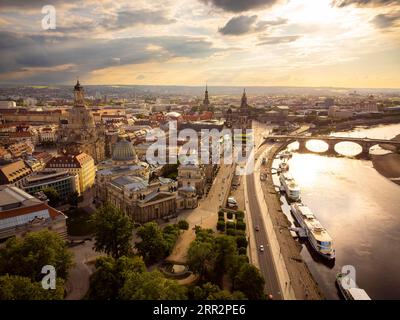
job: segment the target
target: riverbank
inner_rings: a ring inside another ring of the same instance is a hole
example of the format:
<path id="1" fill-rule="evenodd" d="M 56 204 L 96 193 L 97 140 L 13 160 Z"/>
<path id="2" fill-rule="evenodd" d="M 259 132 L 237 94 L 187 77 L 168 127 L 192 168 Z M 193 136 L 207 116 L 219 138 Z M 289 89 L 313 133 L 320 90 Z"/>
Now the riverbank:
<path id="1" fill-rule="evenodd" d="M 291 223 L 282 211 L 280 198 L 275 191 L 274 183 L 272 179 L 271 171 L 272 163 L 276 154 L 284 145 L 274 145 L 269 153 L 267 164 L 261 168 L 262 173 L 266 173 L 267 181 L 262 186 L 265 201 L 274 227 L 277 231 L 276 236 L 281 248 L 281 253 L 285 263 L 290 279 L 290 283 L 295 293 L 296 299 L 303 300 L 319 300 L 324 298 L 307 265 L 301 255 L 302 246 L 294 240 L 289 230 Z"/>
<path id="2" fill-rule="evenodd" d="M 372 155 L 371 160 L 375 169 L 382 175 L 400 186 L 400 154 L 396 153 L 389 153 L 391 154 L 379 155 Z M 395 137 L 391 140 L 400 141 L 400 134 Z"/>

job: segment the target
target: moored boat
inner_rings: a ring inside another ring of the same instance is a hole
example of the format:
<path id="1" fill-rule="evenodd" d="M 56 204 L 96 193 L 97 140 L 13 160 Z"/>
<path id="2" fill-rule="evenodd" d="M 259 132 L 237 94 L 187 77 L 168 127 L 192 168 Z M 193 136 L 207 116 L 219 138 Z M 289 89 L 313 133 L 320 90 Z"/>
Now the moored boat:
<path id="1" fill-rule="evenodd" d="M 371 299 L 368 295 L 365 290 L 358 287 L 353 279 L 351 279 L 349 275 L 344 273 L 338 273 L 336 277 L 336 282 L 343 297 L 347 300 L 371 300 Z"/>
<path id="2" fill-rule="evenodd" d="M 335 250 L 332 245 L 333 242 L 332 239 L 325 228 L 321 224 L 317 219 L 310 209 L 305 205 L 301 203 L 295 203 L 291 205 L 291 211 L 293 215 L 300 227 L 305 229 L 307 236 L 308 241 L 316 252 L 323 257 L 329 260 L 335 259 Z"/>

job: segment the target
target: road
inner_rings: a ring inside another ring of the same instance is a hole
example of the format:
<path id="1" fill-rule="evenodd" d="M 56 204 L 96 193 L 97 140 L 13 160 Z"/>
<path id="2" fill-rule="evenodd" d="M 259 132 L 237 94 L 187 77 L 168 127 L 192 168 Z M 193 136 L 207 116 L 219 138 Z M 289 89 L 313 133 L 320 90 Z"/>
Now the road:
<path id="1" fill-rule="evenodd" d="M 264 289 L 265 293 L 270 294 L 277 300 L 282 299 L 281 291 L 270 245 L 269 246 L 267 232 L 262 215 L 267 213 L 262 211 L 260 206 L 259 199 L 263 199 L 263 195 L 256 188 L 255 179 L 259 179 L 259 176 L 256 164 L 258 162 L 260 155 L 266 151 L 264 146 L 260 146 L 263 142 L 263 135 L 271 129 L 260 123 L 254 121 L 253 126 L 255 150 L 255 156 L 250 158 L 246 167 L 253 166 L 254 170 L 245 169 L 249 174 L 243 177 L 246 179 L 245 186 L 245 196 L 247 208 L 247 215 L 251 220 L 251 221 L 248 231 L 250 239 L 251 262 L 258 267 L 265 280 L 265 285 Z M 264 245 L 264 252 L 259 251 L 260 245 Z M 257 227 L 259 231 L 254 230 Z"/>
<path id="2" fill-rule="evenodd" d="M 259 231 L 253 231 L 253 236 L 255 239 L 258 255 L 258 262 L 260 270 L 265 280 L 265 292 L 273 295 L 274 299 L 281 299 L 280 288 L 271 250 L 268 241 L 267 235 L 262 218 L 262 212 L 260 208 L 257 196 L 257 192 L 255 186 L 255 174 L 250 174 L 246 176 L 247 194 L 247 198 L 249 209 L 249 213 L 251 217 L 253 226 L 259 228 Z M 264 253 L 259 250 L 260 244 L 264 246 Z"/>

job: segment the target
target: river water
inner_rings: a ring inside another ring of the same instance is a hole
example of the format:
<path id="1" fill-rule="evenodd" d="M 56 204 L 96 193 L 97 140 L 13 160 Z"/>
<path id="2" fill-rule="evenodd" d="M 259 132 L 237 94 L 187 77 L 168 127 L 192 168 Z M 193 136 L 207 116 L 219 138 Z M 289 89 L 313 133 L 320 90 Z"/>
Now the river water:
<path id="1" fill-rule="evenodd" d="M 331 157 L 314 154 L 300 154 L 295 152 L 289 162 L 290 172 L 300 186 L 302 202 L 309 207 L 327 230 L 333 239 L 334 246 L 336 250 L 336 258 L 334 265 L 330 265 L 315 255 L 312 249 L 305 242 L 301 253 L 309 268 L 326 298 L 331 299 L 339 299 L 338 290 L 335 285 L 335 277 L 344 265 L 353 265 L 356 270 L 356 283 L 367 292 L 372 299 L 400 299 L 400 186 L 379 174 L 373 167 L 371 161 L 354 159 L 350 157 Z M 400 124 L 368 128 L 359 128 L 349 132 L 338 132 L 332 135 L 339 136 L 349 136 L 390 139 L 400 133 Z M 361 147 L 351 143 L 342 143 L 335 149 L 346 155 L 353 155 L 361 151 Z M 306 146 L 314 151 L 323 151 L 325 147 L 321 141 L 312 141 Z M 286 200 L 282 197 L 284 203 L 283 210 L 290 220 L 293 221 Z M 377 147 L 372 147 L 371 152 L 375 154 L 380 154 L 388 152 Z M 296 149 L 296 142 L 288 147 Z M 277 160 L 273 165 L 277 167 Z"/>

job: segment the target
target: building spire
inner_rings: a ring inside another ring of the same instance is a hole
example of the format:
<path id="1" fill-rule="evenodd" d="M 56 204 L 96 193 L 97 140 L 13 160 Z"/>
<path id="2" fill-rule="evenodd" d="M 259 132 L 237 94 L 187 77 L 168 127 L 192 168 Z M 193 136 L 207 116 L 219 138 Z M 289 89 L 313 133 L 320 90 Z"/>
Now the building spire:
<path id="1" fill-rule="evenodd" d="M 241 108 L 247 108 L 248 105 L 247 102 L 246 89 L 244 88 L 243 94 L 241 100 Z"/>
<path id="2" fill-rule="evenodd" d="M 206 82 L 206 87 L 204 100 L 203 101 L 203 105 L 208 106 L 210 104 L 208 94 L 208 86 Z"/>

